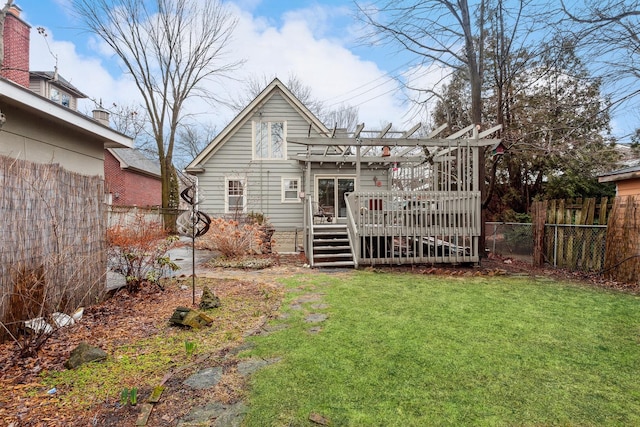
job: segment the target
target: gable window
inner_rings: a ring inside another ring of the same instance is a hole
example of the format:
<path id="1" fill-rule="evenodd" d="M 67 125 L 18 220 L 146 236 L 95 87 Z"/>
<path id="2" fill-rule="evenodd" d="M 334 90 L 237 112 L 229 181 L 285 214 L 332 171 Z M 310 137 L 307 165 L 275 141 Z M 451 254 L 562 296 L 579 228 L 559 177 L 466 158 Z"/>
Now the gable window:
<path id="1" fill-rule="evenodd" d="M 56 88 L 51 88 L 50 95 L 50 99 L 55 102 L 60 104 L 66 107 L 70 107 L 70 97 L 67 93 L 62 92 Z"/>
<path id="2" fill-rule="evenodd" d="M 276 159 L 282 160 L 286 159 L 286 122 L 253 122 L 253 144 L 254 148 L 253 152 L 254 158 L 259 160 Z"/>
<path id="3" fill-rule="evenodd" d="M 299 193 L 300 189 L 300 178 L 282 178 L 282 202 L 293 202 L 300 203 Z"/>
<path id="4" fill-rule="evenodd" d="M 237 179 L 227 178 L 225 184 L 225 213 L 241 212 L 245 212 L 246 208 L 246 203 L 245 184 L 244 179 Z"/>

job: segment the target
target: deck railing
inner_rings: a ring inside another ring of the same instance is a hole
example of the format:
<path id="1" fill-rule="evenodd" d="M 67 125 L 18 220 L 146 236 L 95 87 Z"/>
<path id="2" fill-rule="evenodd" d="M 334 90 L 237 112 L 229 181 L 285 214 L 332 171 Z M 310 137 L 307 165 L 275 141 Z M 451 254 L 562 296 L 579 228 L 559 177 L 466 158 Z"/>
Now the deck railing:
<path id="1" fill-rule="evenodd" d="M 359 263 L 366 264 L 447 263 L 479 262 L 478 247 L 481 223 L 480 210 L 480 192 L 446 191 L 393 191 L 391 192 L 354 192 L 346 196 L 349 215 L 353 218 L 355 241 L 352 241 Z"/>
<path id="2" fill-rule="evenodd" d="M 356 223 L 356 218 L 354 214 L 354 209 L 351 208 L 350 203 L 351 202 L 349 198 L 345 196 L 345 200 L 347 209 L 347 230 L 350 242 L 351 250 L 353 258 L 354 263 L 354 267 L 357 268 L 359 263 L 360 244 L 360 240 L 359 236 L 358 227 Z"/>

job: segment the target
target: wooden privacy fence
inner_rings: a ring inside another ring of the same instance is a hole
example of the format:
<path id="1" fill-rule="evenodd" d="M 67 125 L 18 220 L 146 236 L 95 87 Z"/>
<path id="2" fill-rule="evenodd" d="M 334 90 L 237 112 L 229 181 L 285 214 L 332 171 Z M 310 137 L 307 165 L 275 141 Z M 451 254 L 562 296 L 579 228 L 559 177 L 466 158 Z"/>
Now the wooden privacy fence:
<path id="1" fill-rule="evenodd" d="M 594 271 L 602 270 L 605 258 L 605 244 L 607 233 L 607 219 L 611 205 L 606 197 L 601 199 L 599 203 L 593 198 L 572 200 L 555 200 L 534 202 L 532 210 L 534 230 L 534 264 L 542 265 L 545 261 L 557 267 L 567 268 L 571 270 Z"/>
<path id="2" fill-rule="evenodd" d="M 104 201 L 104 182 L 99 176 L 90 177 L 66 171 L 57 164 L 39 164 L 0 156 L 0 320 L 15 331 L 21 320 L 48 315 L 56 311 L 68 313 L 95 300 L 104 292 L 106 272 L 105 232 L 106 228 L 106 209 Z"/>
<path id="3" fill-rule="evenodd" d="M 616 198 L 609 217 L 604 270 L 606 276 L 620 282 L 637 283 L 640 279 L 640 196 L 624 196 Z"/>

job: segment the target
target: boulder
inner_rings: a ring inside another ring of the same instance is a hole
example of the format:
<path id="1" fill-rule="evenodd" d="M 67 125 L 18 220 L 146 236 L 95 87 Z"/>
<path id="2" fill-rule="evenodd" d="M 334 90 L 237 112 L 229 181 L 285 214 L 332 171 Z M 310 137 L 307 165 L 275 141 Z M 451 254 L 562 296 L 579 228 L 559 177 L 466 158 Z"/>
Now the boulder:
<path id="1" fill-rule="evenodd" d="M 205 314 L 196 311 L 185 307 L 177 307 L 170 319 L 170 323 L 179 325 L 184 326 L 188 326 L 193 328 L 198 329 L 205 326 L 209 326 L 213 323 L 213 319 Z"/>
<path id="2" fill-rule="evenodd" d="M 85 342 L 81 342 L 71 353 L 70 357 L 64 365 L 68 369 L 74 369 L 84 364 L 96 361 L 101 361 L 107 359 L 107 353 L 103 350 L 97 347 L 92 346 Z"/>
<path id="3" fill-rule="evenodd" d="M 207 310 L 217 308 L 221 306 L 221 303 L 218 297 L 206 286 L 204 286 L 200 304 L 199 305 L 200 310 Z"/>

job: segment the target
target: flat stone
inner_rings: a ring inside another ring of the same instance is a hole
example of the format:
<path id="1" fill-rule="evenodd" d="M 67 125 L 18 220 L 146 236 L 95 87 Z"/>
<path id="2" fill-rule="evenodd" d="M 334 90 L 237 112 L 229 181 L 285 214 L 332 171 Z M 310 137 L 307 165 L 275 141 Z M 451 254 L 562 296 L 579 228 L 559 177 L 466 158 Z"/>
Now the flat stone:
<path id="1" fill-rule="evenodd" d="M 279 362 L 282 358 L 262 359 L 252 358 L 242 362 L 238 363 L 237 368 L 238 373 L 242 376 L 246 376 L 250 375 L 254 373 L 260 369 L 266 366 Z"/>
<path id="2" fill-rule="evenodd" d="M 263 328 L 261 335 L 267 335 L 271 333 L 280 331 L 289 328 L 289 325 L 282 323 L 281 324 L 269 325 L 265 325 Z"/>
<path id="3" fill-rule="evenodd" d="M 323 294 L 319 294 L 315 293 L 317 294 L 309 294 L 303 295 L 295 299 L 293 303 L 302 304 L 302 303 L 315 302 L 321 301 L 323 297 Z"/>
<path id="4" fill-rule="evenodd" d="M 205 406 L 193 408 L 183 419 L 178 422 L 177 427 L 201 426 L 205 425 L 217 427 L 239 427 L 249 408 L 244 403 L 239 402 L 232 405 L 228 405 L 218 402 L 214 402 Z M 210 422 L 215 419 L 213 423 Z"/>
<path id="5" fill-rule="evenodd" d="M 312 309 L 319 310 L 323 310 L 329 308 L 329 305 L 327 304 L 322 303 L 318 304 L 311 305 Z"/>
<path id="6" fill-rule="evenodd" d="M 248 411 L 248 407 L 241 402 L 239 402 L 230 406 L 218 417 L 213 425 L 216 427 L 240 427 L 245 416 Z"/>
<path id="7" fill-rule="evenodd" d="M 225 357 L 227 358 L 236 356 L 243 351 L 248 350 L 249 350 L 255 347 L 255 344 L 251 342 L 243 342 L 243 343 L 235 347 L 230 349 L 227 353 Z"/>
<path id="8" fill-rule="evenodd" d="M 317 326 L 309 329 L 308 332 L 312 334 L 317 334 L 321 332 L 322 330 L 322 328 L 318 326 Z"/>
<path id="9" fill-rule="evenodd" d="M 321 313 L 312 313 L 305 317 L 305 322 L 310 323 L 317 323 L 325 321 L 328 317 L 327 314 Z"/>
<path id="10" fill-rule="evenodd" d="M 215 387 L 221 379 L 223 374 L 222 367 L 215 367 L 202 370 L 192 375 L 184 381 L 184 385 L 186 385 L 194 389 L 201 390 L 210 388 Z"/>
<path id="11" fill-rule="evenodd" d="M 97 347 L 92 346 L 85 342 L 81 342 L 71 353 L 70 358 L 65 362 L 64 366 L 68 369 L 74 369 L 84 364 L 97 361 L 104 361 L 107 357 L 107 353 L 103 350 Z"/>

